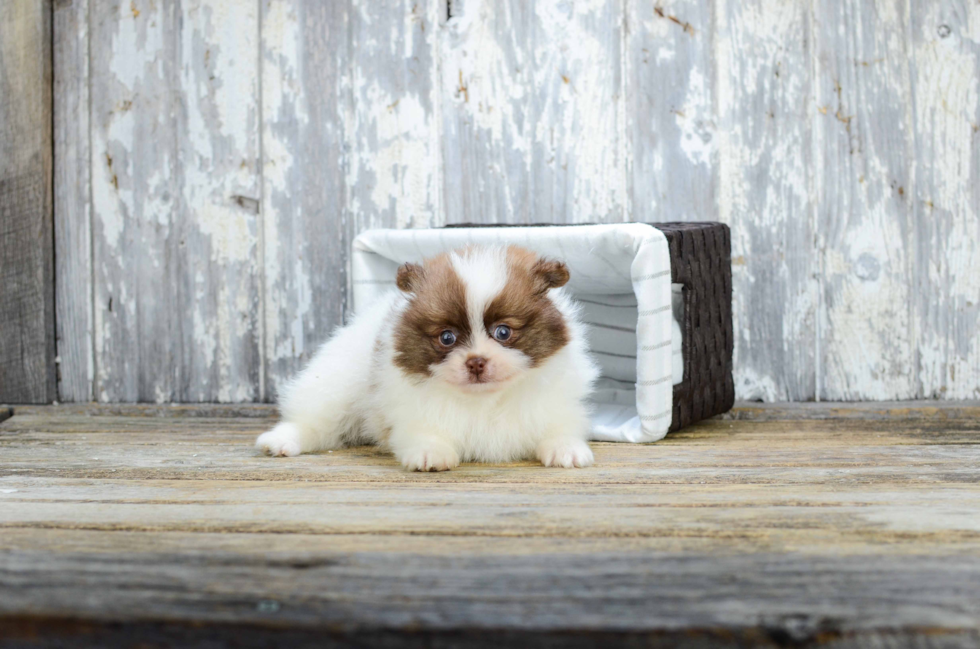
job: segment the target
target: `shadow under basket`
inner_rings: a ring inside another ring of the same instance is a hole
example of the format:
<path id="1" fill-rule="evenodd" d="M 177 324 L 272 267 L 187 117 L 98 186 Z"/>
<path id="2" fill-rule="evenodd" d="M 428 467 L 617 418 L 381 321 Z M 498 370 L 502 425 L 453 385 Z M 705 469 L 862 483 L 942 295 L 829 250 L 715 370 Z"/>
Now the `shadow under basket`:
<path id="1" fill-rule="evenodd" d="M 696 223 L 541 225 L 489 225 L 463 224 L 425 230 L 370 230 L 355 238 L 352 254 L 353 307 L 357 311 L 393 288 L 398 266 L 468 245 L 518 245 L 566 263 L 572 276 L 565 289 L 579 304 L 588 332 L 589 346 L 602 371 L 594 394 L 593 439 L 608 441 L 651 442 L 685 426 L 729 410 L 734 403 L 730 231 L 723 223 Z"/>

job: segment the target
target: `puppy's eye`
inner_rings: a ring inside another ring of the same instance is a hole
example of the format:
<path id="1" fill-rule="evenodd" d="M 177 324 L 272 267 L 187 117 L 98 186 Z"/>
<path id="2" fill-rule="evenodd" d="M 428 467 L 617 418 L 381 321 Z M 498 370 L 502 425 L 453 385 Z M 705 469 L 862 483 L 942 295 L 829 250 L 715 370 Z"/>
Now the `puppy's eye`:
<path id="1" fill-rule="evenodd" d="M 439 336 L 439 342 L 444 346 L 448 347 L 453 345 L 456 341 L 456 336 L 451 330 L 446 330 L 441 332 Z"/>
<path id="2" fill-rule="evenodd" d="M 505 341 L 509 340 L 512 334 L 512 331 L 510 327 L 506 325 L 499 325 L 494 329 L 493 336 L 497 341 Z"/>

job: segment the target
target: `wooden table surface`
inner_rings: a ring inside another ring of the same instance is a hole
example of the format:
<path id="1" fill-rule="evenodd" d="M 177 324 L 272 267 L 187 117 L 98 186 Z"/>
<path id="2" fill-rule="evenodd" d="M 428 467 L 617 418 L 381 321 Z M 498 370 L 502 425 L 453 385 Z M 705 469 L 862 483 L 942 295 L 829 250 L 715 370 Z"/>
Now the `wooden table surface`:
<path id="1" fill-rule="evenodd" d="M 768 646 L 889 647 L 980 647 L 980 405 L 907 404 L 740 406 L 731 415 L 684 430 L 652 445 L 595 443 L 596 466 L 580 470 L 545 469 L 531 462 L 506 465 L 471 465 L 441 474 L 405 473 L 390 456 L 365 447 L 294 458 L 262 458 L 251 448 L 254 437 L 272 422 L 273 410 L 259 406 L 16 406 L 0 427 L 0 646 L 348 647 L 560 646 L 715 647 Z"/>

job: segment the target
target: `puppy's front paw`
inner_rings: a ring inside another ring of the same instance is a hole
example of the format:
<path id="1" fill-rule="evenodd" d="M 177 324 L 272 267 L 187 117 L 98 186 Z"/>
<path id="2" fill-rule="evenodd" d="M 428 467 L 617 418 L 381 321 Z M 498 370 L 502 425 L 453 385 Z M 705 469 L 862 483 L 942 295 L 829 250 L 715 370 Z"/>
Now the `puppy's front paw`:
<path id="1" fill-rule="evenodd" d="M 279 424 L 271 430 L 260 435 L 256 441 L 256 448 L 269 455 L 287 457 L 296 456 L 302 453 L 301 438 L 301 431 L 293 424 L 285 422 Z"/>
<path id="2" fill-rule="evenodd" d="M 568 468 L 589 466 L 593 463 L 594 457 L 590 448 L 586 442 L 579 440 L 556 439 L 542 441 L 538 448 L 538 456 L 544 466 Z"/>
<path id="3" fill-rule="evenodd" d="M 459 463 L 459 457 L 455 450 L 447 445 L 443 446 L 433 446 L 413 448 L 401 454 L 399 458 L 404 467 L 410 471 L 445 471 L 457 467 Z"/>

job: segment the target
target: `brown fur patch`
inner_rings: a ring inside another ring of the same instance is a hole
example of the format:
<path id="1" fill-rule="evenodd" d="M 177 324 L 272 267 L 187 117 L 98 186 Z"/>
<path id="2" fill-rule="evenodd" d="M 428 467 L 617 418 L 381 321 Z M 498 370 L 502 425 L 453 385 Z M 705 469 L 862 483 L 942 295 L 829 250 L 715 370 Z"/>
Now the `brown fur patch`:
<path id="1" fill-rule="evenodd" d="M 471 334 L 466 309 L 465 286 L 453 268 L 448 253 L 424 261 L 422 265 L 406 264 L 399 269 L 398 287 L 412 294 L 409 303 L 398 324 L 394 342 L 395 352 L 394 362 L 408 374 L 431 376 L 431 366 L 442 362 L 453 349 L 466 344 Z M 455 345 L 447 348 L 439 343 L 439 334 L 446 329 L 452 330 L 457 336 Z"/>
<path id="2" fill-rule="evenodd" d="M 501 293 L 489 304 L 484 314 L 484 324 L 490 337 L 496 325 L 505 324 L 512 328 L 512 338 L 499 344 L 517 349 L 530 358 L 532 366 L 536 366 L 565 346 L 569 340 L 569 333 L 562 315 L 546 295 L 548 289 L 562 286 L 569 280 L 569 273 L 565 264 L 555 261 L 539 259 L 535 253 L 512 245 L 507 251 L 508 281 Z"/>
<path id="3" fill-rule="evenodd" d="M 396 284 L 399 289 L 405 292 L 416 292 L 421 281 L 423 270 L 421 265 L 410 263 L 406 263 L 401 265 L 398 269 L 396 277 Z"/>

